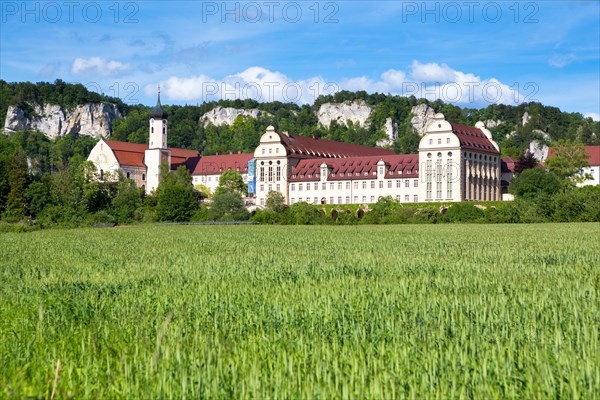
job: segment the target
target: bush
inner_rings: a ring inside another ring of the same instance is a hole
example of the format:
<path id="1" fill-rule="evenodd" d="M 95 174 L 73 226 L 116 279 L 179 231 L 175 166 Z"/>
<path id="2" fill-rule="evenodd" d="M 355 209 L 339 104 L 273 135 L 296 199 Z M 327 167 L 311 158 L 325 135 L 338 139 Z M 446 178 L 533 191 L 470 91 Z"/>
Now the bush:
<path id="1" fill-rule="evenodd" d="M 284 219 L 282 214 L 271 210 L 257 210 L 254 216 L 252 216 L 250 220 L 258 222 L 262 224 L 281 224 Z"/>
<path id="2" fill-rule="evenodd" d="M 473 222 L 482 220 L 484 216 L 484 211 L 472 204 L 466 203 L 457 203 L 452 205 L 448 208 L 446 212 L 440 219 L 444 222 Z"/>
<path id="3" fill-rule="evenodd" d="M 287 209 L 285 213 L 285 222 L 289 224 L 302 225 L 306 225 L 319 224 L 323 223 L 323 215 L 317 208 L 312 205 L 305 202 L 299 202 L 294 204 Z"/>

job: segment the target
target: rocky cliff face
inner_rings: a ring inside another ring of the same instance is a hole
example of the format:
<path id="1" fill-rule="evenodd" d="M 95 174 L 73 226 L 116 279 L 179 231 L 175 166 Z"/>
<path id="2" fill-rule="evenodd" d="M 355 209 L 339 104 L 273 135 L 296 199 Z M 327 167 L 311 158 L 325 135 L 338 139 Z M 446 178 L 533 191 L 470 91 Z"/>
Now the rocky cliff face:
<path id="1" fill-rule="evenodd" d="M 68 135 L 73 135 L 97 137 L 102 136 L 106 137 L 110 135 L 111 124 L 113 120 L 122 116 L 116 105 L 108 103 L 78 105 L 73 110 L 67 111 L 57 105 L 47 104 L 43 106 L 36 104 L 32 104 L 35 114 L 27 116 L 25 110 L 12 106 L 8 108 L 4 126 L 4 133 L 10 133 L 23 130 L 40 131 L 50 138 Z"/>
<path id="2" fill-rule="evenodd" d="M 412 116 L 411 123 L 416 131 L 422 135 L 426 132 L 426 127 L 433 118 L 435 114 L 435 110 L 426 104 L 419 104 L 411 109 Z"/>
<path id="3" fill-rule="evenodd" d="M 230 107 L 224 107 L 218 106 L 201 116 L 200 121 L 205 128 L 210 123 L 216 126 L 227 125 L 232 125 L 237 117 L 240 116 L 255 118 L 272 115 L 264 111 L 257 109 L 238 109 Z"/>
<path id="4" fill-rule="evenodd" d="M 363 100 L 356 100 L 354 101 L 348 101 L 341 103 L 325 103 L 321 105 L 317 113 L 317 117 L 320 125 L 326 128 L 330 127 L 332 121 L 336 121 L 340 125 L 347 125 L 347 121 L 352 121 L 353 124 L 357 124 L 363 127 L 368 127 L 367 119 L 372 114 L 372 109 Z"/>
<path id="5" fill-rule="evenodd" d="M 391 146 L 398 137 L 398 124 L 392 121 L 392 118 L 388 117 L 383 127 L 386 134 L 388 138 L 377 141 L 376 145 L 380 147 Z"/>

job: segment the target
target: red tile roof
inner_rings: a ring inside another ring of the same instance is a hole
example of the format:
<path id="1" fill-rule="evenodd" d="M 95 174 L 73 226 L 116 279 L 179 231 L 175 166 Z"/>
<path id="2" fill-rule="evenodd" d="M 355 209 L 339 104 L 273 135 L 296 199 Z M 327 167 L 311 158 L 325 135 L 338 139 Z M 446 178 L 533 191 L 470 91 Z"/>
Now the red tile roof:
<path id="1" fill-rule="evenodd" d="M 384 155 L 389 155 L 394 154 L 394 150 L 389 150 L 361 145 L 338 142 L 327 140 L 300 136 L 296 136 L 284 134 L 279 134 L 282 143 L 286 149 L 288 156 L 295 158 L 335 158 L 359 156 Z"/>
<path id="2" fill-rule="evenodd" d="M 499 154 L 499 152 L 487 137 L 480 129 L 453 123 L 450 123 L 453 132 L 459 139 L 461 148 L 468 149 L 480 152 Z"/>
<path id="3" fill-rule="evenodd" d="M 385 179 L 400 178 L 411 178 L 418 177 L 419 163 L 419 158 L 418 154 L 399 155 L 393 155 L 373 156 L 342 158 L 316 159 L 309 159 L 301 160 L 294 169 L 290 178 L 290 182 L 299 181 L 318 181 L 320 178 L 320 167 L 324 162 L 328 167 L 328 180 L 345 180 L 352 179 L 356 180 L 377 179 L 377 162 L 383 160 L 387 167 Z"/>
<path id="4" fill-rule="evenodd" d="M 600 166 L 600 146 L 585 146 L 585 150 L 588 155 L 588 161 L 591 167 L 592 166 Z M 548 154 L 547 158 L 554 157 L 554 155 L 553 148 L 549 148 Z"/>
<path id="5" fill-rule="evenodd" d="M 238 171 L 242 174 L 248 173 L 248 161 L 254 157 L 254 153 L 238 153 L 236 154 L 202 156 L 193 170 L 192 175 L 212 175 L 219 174 L 223 171 L 228 170 L 234 170 Z"/>
<path id="6" fill-rule="evenodd" d="M 105 140 L 106 144 L 111 148 L 117 159 L 120 165 L 140 167 L 146 167 L 144 160 L 145 151 L 150 147 L 146 144 L 143 144 L 124 142 L 119 141 Z M 172 169 L 176 169 L 179 165 L 188 165 L 199 157 L 199 153 L 195 150 L 191 150 L 175 148 L 168 148 L 171 152 L 171 163 Z"/>
<path id="7" fill-rule="evenodd" d="M 501 159 L 501 172 L 504 173 L 510 172 L 514 174 L 515 170 L 516 164 L 518 160 L 509 157 L 505 157 Z"/>

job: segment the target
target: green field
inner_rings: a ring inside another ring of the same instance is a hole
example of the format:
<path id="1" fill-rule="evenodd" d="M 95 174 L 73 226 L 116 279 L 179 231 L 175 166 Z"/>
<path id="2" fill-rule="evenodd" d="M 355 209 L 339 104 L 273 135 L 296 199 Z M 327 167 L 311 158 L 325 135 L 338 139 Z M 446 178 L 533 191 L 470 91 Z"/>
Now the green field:
<path id="1" fill-rule="evenodd" d="M 55 398 L 374 398 L 573 398 L 600 399 L 600 224 L 456 225 L 346 226 L 175 226 L 151 225 L 105 229 L 52 230 L 0 235 L 0 398 L 49 398 L 54 387 L 57 359 L 60 363 Z"/>

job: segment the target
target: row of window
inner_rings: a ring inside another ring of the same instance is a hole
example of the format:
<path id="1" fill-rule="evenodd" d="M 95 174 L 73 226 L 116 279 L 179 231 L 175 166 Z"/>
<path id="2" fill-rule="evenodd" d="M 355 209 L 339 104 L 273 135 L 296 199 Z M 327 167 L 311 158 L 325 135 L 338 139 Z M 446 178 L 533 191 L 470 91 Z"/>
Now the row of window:
<path id="1" fill-rule="evenodd" d="M 328 203 L 326 198 L 312 197 L 312 204 L 359 204 L 359 196 L 354 196 L 351 203 L 351 196 L 341 196 L 335 197 L 331 196 Z M 297 202 L 306 202 L 311 203 L 311 197 L 302 198 L 304 197 L 299 197 L 296 202 L 296 198 L 291 198 L 290 201 L 291 204 L 295 204 Z M 374 203 L 376 202 L 375 196 L 370 196 L 367 202 L 367 196 L 361 196 L 361 204 Z M 410 202 L 410 196 L 405 194 L 404 198 L 404 202 Z M 418 202 L 418 195 L 413 195 L 413 202 Z M 396 201 L 401 202 L 401 195 L 396 195 Z M 264 199 L 261 199 L 261 206 L 262 204 Z M 377 199 L 381 198 L 381 195 Z"/>
<path id="2" fill-rule="evenodd" d="M 275 148 L 275 154 L 279 154 L 279 148 Z M 262 148 L 262 154 L 266 154 L 266 149 L 264 148 Z M 272 154 L 272 150 L 274 149 L 270 148 L 268 150 L 268 154 Z"/>
<path id="3" fill-rule="evenodd" d="M 369 185 L 371 189 L 375 189 L 377 185 L 382 190 L 386 185 L 389 190 L 394 187 L 394 180 L 387 180 L 387 184 L 382 181 L 376 181 L 372 180 L 368 186 L 368 181 L 362 181 L 360 184 L 358 181 L 354 181 L 354 189 L 359 189 L 359 185 L 363 189 L 367 189 Z M 306 191 L 310 191 L 311 187 L 315 190 L 319 190 L 319 185 L 321 185 L 321 190 L 327 190 L 327 182 L 316 182 L 312 183 L 308 182 L 306 184 L 300 183 L 290 183 L 290 191 L 296 191 L 296 186 L 299 192 L 303 190 L 305 186 Z M 337 190 L 342 190 L 344 186 L 346 190 L 351 190 L 351 182 L 341 182 L 337 182 Z M 402 180 L 395 180 L 395 188 L 402 188 Z M 335 190 L 336 184 L 333 182 L 329 182 L 329 190 Z M 410 182 L 407 178 L 404 182 L 404 188 L 410 188 Z M 413 179 L 413 187 L 418 187 L 418 179 Z"/>
<path id="4" fill-rule="evenodd" d="M 266 176 L 268 182 L 273 182 L 275 177 L 275 181 L 280 181 L 281 179 L 281 165 L 280 167 L 279 165 L 275 167 L 275 172 L 273 166 L 271 166 L 267 167 L 265 172 L 265 167 L 260 167 L 259 170 L 259 182 L 265 182 L 265 178 Z"/>
<path id="5" fill-rule="evenodd" d="M 429 141 L 429 145 L 433 145 L 434 143 L 434 139 L 430 138 Z M 442 144 L 442 138 L 438 138 L 437 140 L 437 144 Z M 451 143 L 451 139 L 450 138 L 446 138 L 446 144 L 450 144 Z"/>

